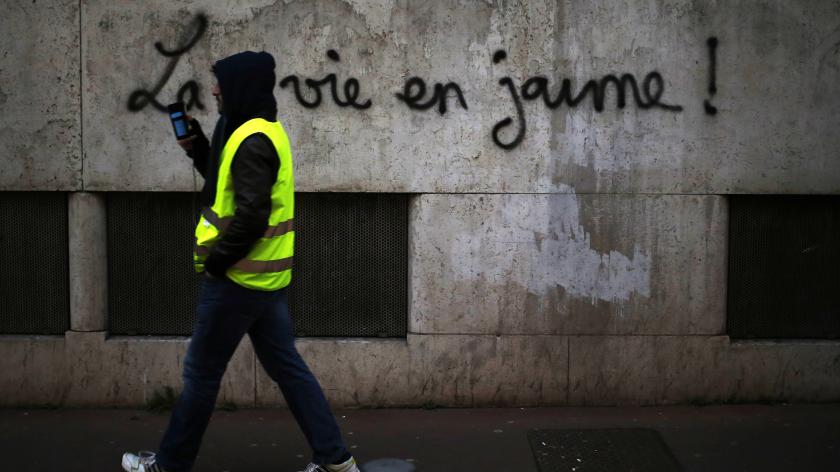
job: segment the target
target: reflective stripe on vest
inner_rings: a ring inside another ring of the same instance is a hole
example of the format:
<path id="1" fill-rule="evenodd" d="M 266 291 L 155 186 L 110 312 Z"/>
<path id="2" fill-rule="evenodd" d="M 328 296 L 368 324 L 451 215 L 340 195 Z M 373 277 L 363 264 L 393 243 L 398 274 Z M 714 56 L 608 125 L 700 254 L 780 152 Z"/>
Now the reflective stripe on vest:
<path id="1" fill-rule="evenodd" d="M 221 218 L 209 207 L 204 207 L 202 210 L 202 215 L 210 223 L 221 231 L 226 230 L 233 218 L 231 217 Z M 262 237 L 267 238 L 280 235 L 293 230 L 293 219 L 290 219 L 277 224 L 278 225 L 269 226 Z"/>
<path id="2" fill-rule="evenodd" d="M 293 230 L 293 219 L 291 219 L 272 226 L 269 226 L 264 233 L 262 238 L 270 238 L 283 235 Z M 212 216 L 206 219 L 223 232 L 227 227 L 232 219 L 233 218 L 226 218 L 223 220 L 214 214 L 215 213 L 207 206 L 203 211 L 205 218 L 209 212 Z M 205 257 L 209 255 L 210 247 L 199 245 L 197 240 L 194 247 L 194 251 L 196 255 Z M 204 213 L 206 209 L 207 213 Z"/>
<path id="3" fill-rule="evenodd" d="M 270 216 L 266 230 L 247 255 L 231 267 L 226 273 L 227 277 L 240 285 L 257 290 L 274 290 L 284 287 L 290 283 L 295 233 L 293 227 L 294 203 L 294 179 L 292 169 L 292 156 L 287 137 L 280 122 L 271 122 L 258 118 L 246 122 L 234 131 L 225 144 L 220 156 L 218 177 L 216 184 L 216 197 L 212 206 L 203 208 L 195 233 L 196 241 L 194 256 L 195 269 L 200 272 L 204 270 L 204 263 L 212 248 L 228 227 L 236 210 L 231 165 L 236 152 L 244 139 L 256 133 L 262 133 L 270 139 L 281 162 L 276 181 L 272 188 Z"/>

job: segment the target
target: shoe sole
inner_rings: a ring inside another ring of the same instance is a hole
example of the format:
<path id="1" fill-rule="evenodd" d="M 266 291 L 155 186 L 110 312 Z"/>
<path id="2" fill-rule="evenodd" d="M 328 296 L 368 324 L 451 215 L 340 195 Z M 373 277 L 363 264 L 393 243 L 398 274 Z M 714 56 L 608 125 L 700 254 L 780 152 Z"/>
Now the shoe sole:
<path id="1" fill-rule="evenodd" d="M 127 457 L 127 454 L 124 454 L 122 458 L 121 464 L 124 471 L 128 472 L 132 472 L 132 468 L 130 463 Z"/>

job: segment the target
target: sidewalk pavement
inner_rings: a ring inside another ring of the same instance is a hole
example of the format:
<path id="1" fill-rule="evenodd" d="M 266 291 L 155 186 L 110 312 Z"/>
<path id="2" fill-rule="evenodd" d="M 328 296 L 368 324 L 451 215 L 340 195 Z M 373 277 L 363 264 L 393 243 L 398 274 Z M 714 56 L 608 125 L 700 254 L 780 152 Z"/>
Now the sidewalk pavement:
<path id="1" fill-rule="evenodd" d="M 537 472 L 526 433 L 533 429 L 642 427 L 656 429 L 686 471 L 840 471 L 840 404 L 782 405 L 679 406 L 665 407 L 586 407 L 478 409 L 375 409 L 335 411 L 348 446 L 361 463 L 380 458 L 397 458 L 412 461 L 419 472 L 495 471 L 502 472 Z M 140 410 L 0 409 L 0 471 L 120 471 L 120 457 L 124 451 L 155 450 L 168 420 L 168 413 L 155 414 Z M 207 430 L 195 471 L 264 472 L 289 472 L 302 470 L 310 455 L 304 439 L 287 409 L 242 409 L 235 411 L 216 410 Z"/>

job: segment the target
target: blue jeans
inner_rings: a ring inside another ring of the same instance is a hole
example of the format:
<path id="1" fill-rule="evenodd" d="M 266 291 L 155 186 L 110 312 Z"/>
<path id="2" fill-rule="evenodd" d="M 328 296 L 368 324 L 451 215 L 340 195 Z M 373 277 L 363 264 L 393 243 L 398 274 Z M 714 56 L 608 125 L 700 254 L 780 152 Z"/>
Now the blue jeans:
<path id="1" fill-rule="evenodd" d="M 210 278 L 204 277 L 202 282 L 197 311 L 197 319 L 185 358 L 183 375 L 184 387 L 173 409 L 168 427 L 157 452 L 157 462 L 168 471 L 189 471 L 193 465 L 216 402 L 221 380 L 231 357 L 246 332 L 250 337 L 257 357 L 268 374 L 278 385 L 290 409 L 313 451 L 313 462 L 324 464 L 336 462 L 347 453 L 340 431 L 320 386 L 295 347 L 293 325 L 288 308 L 287 287 L 270 293 L 245 288 L 227 279 Z"/>

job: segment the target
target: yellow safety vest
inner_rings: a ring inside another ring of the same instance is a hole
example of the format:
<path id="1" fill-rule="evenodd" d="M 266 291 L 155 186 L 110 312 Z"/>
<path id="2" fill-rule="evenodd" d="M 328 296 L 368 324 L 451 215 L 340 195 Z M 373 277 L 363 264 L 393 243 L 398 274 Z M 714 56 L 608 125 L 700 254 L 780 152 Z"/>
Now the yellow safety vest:
<path id="1" fill-rule="evenodd" d="M 194 254 L 194 264 L 197 272 L 204 272 L 204 263 L 213 245 L 218 241 L 229 224 L 236 210 L 233 182 L 230 170 L 234 155 L 245 138 L 256 133 L 263 133 L 272 141 L 280 160 L 280 166 L 276 181 L 271 190 L 271 211 L 266 232 L 254 245 L 248 254 L 226 272 L 227 277 L 241 286 L 257 290 L 270 291 L 286 287 L 290 282 L 294 243 L 293 219 L 294 209 L 294 180 L 292 166 L 292 155 L 287 135 L 279 122 L 270 122 L 259 117 L 245 122 L 232 133 L 221 152 L 214 205 L 202 209 L 202 214 L 195 231 L 196 244 Z"/>

